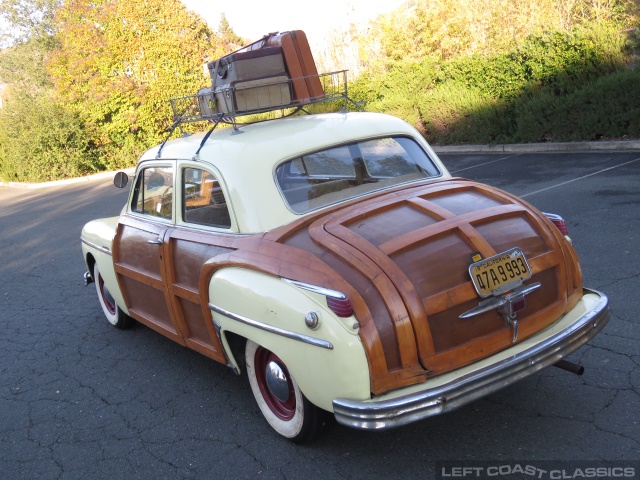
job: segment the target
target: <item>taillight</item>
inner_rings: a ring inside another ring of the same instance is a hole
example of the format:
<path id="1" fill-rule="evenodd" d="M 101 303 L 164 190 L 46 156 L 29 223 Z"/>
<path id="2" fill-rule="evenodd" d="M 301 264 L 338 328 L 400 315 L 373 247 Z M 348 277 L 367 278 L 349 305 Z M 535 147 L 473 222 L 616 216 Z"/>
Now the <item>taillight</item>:
<path id="1" fill-rule="evenodd" d="M 281 278 L 281 280 L 289 284 L 314 293 L 325 296 L 328 308 L 334 312 L 338 317 L 347 318 L 353 315 L 354 313 L 352 305 L 349 299 L 341 292 L 310 284 L 285 278 Z"/>
<path id="2" fill-rule="evenodd" d="M 568 236 L 568 231 L 567 226 L 565 221 L 560 215 L 549 213 L 544 213 L 544 214 L 558 229 L 564 236 Z"/>
<path id="3" fill-rule="evenodd" d="M 326 295 L 327 306 L 339 317 L 345 318 L 353 315 L 353 309 L 351 303 L 349 299 L 345 297 L 330 296 Z"/>

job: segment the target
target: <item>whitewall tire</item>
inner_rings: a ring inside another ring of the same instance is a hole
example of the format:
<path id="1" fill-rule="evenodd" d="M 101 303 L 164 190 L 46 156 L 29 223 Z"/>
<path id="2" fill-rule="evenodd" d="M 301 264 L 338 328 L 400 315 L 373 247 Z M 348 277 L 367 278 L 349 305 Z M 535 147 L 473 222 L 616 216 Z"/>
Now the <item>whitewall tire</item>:
<path id="1" fill-rule="evenodd" d="M 93 277 L 101 307 L 105 316 L 110 323 L 117 328 L 124 329 L 131 327 L 134 321 L 120 309 L 106 286 L 98 268 L 97 261 L 93 268 Z"/>
<path id="2" fill-rule="evenodd" d="M 282 360 L 275 354 L 252 341 L 248 340 L 246 344 L 245 355 L 247 373 L 252 391 L 260 410 L 267 421 L 276 432 L 295 443 L 302 443 L 312 440 L 323 431 L 328 419 L 328 413 L 313 405 L 302 393 L 297 383 Z"/>

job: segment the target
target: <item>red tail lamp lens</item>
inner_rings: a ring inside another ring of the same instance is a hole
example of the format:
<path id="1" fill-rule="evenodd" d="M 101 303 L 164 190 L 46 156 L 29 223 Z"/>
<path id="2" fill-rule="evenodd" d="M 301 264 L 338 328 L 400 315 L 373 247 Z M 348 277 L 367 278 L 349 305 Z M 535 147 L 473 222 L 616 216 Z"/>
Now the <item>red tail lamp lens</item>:
<path id="1" fill-rule="evenodd" d="M 568 231 L 567 226 L 565 221 L 560 215 L 548 213 L 545 213 L 545 215 L 555 225 L 562 234 L 566 236 L 568 235 Z"/>
<path id="2" fill-rule="evenodd" d="M 328 307 L 339 317 L 344 318 L 349 317 L 353 315 L 353 309 L 351 303 L 348 298 L 344 297 L 343 298 L 339 298 L 328 296 L 327 295 L 326 299 Z"/>

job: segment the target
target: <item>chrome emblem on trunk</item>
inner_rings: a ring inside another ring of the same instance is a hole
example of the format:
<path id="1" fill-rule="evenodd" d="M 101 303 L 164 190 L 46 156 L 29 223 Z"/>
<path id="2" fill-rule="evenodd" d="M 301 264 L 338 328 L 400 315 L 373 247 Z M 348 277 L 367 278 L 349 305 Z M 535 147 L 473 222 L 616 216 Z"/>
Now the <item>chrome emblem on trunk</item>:
<path id="1" fill-rule="evenodd" d="M 481 301 L 477 306 L 460 315 L 459 318 L 468 318 L 495 309 L 501 314 L 504 319 L 507 326 L 512 328 L 513 332 L 512 344 L 516 341 L 518 336 L 518 327 L 517 312 L 523 309 L 525 305 L 525 296 L 539 288 L 542 284 L 538 282 L 528 285 L 523 285 L 510 291 L 510 292 Z"/>

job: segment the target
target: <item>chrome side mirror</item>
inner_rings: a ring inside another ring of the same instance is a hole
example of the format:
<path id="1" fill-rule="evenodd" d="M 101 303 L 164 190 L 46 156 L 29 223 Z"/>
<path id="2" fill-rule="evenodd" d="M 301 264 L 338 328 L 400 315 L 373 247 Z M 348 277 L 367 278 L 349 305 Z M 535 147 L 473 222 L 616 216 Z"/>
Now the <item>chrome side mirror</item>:
<path id="1" fill-rule="evenodd" d="M 128 175 L 125 172 L 121 171 L 116 173 L 113 181 L 115 186 L 118 188 L 125 188 L 128 183 L 129 179 Z"/>

